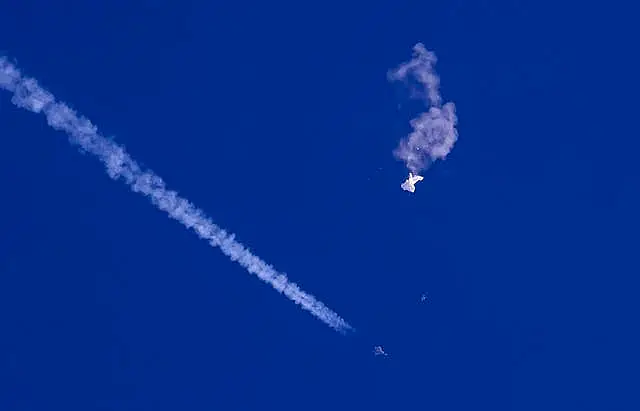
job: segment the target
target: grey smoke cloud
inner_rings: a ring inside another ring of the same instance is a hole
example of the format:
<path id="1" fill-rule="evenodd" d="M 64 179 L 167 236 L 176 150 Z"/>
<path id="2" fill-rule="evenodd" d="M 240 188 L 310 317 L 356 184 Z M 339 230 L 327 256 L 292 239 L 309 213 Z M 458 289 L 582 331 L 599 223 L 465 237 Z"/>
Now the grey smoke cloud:
<path id="1" fill-rule="evenodd" d="M 402 64 L 387 74 L 390 81 L 403 81 L 406 85 L 411 81 L 417 83 L 412 96 L 423 100 L 428 110 L 410 121 L 412 129 L 409 135 L 402 139 L 393 153 L 396 158 L 405 162 L 407 168 L 415 174 L 427 168 L 434 160 L 446 158 L 456 142 L 458 135 L 456 128 L 457 122 L 454 103 L 448 102 L 443 105 L 439 89 L 440 81 L 434 67 L 437 60 L 436 55 L 425 48 L 423 44 L 419 43 L 413 47 L 413 56 L 411 60 Z"/>

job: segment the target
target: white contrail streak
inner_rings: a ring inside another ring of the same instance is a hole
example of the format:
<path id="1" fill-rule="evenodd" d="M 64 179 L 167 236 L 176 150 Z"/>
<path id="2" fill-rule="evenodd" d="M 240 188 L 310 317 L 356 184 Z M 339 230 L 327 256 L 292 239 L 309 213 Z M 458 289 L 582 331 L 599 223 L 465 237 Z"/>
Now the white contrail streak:
<path id="1" fill-rule="evenodd" d="M 98 157 L 104 164 L 108 174 L 113 180 L 122 179 L 135 192 L 141 193 L 148 197 L 154 205 L 185 226 L 194 230 L 198 236 L 214 247 L 219 247 L 225 255 L 268 284 L 332 328 L 342 333 L 354 329 L 336 313 L 291 282 L 282 274 L 253 254 L 231 235 L 216 225 L 204 213 L 174 191 L 167 189 L 162 179 L 150 170 L 143 171 L 122 147 L 99 134 L 96 127 L 86 118 L 78 114 L 62 102 L 57 102 L 54 96 L 38 84 L 33 78 L 23 77 L 18 68 L 12 64 L 4 57 L 0 56 L 0 88 L 13 93 L 12 102 L 17 106 L 36 113 L 44 113 L 48 123 L 52 128 L 66 132 L 72 144 L 79 145 L 82 150 Z"/>

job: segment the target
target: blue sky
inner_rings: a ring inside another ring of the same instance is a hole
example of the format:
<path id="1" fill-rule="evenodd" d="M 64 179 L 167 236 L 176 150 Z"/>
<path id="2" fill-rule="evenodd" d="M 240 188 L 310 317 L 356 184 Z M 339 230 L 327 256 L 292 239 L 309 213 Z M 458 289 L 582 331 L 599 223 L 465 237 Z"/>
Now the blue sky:
<path id="1" fill-rule="evenodd" d="M 0 224 L 0 409 L 133 410 L 370 409 L 494 410 L 587 409 L 633 410 L 637 408 L 637 301 L 638 164 L 631 89 L 625 80 L 632 72 L 624 39 L 631 39 L 631 10 L 542 2 L 353 2 L 349 3 L 247 2 L 235 5 L 200 1 L 122 1 L 98 2 L 29 0 L 4 4 L 0 18 L 0 52 L 127 149 L 134 159 L 151 169 L 254 252 L 346 319 L 357 331 L 346 338 L 303 311 L 123 185 L 108 178 L 99 162 L 69 145 L 65 135 L 48 127 L 43 116 L 14 107 L 7 92 L 0 93 L 0 179 L 3 189 Z M 457 106 L 459 140 L 447 160 L 433 164 L 413 196 L 399 189 L 407 170 L 391 154 L 421 108 L 400 85 L 387 82 L 386 72 L 411 57 L 411 47 L 419 41 L 437 54 L 442 96 Z M 384 359 L 371 354 L 373 344 L 382 344 L 391 356 Z"/>

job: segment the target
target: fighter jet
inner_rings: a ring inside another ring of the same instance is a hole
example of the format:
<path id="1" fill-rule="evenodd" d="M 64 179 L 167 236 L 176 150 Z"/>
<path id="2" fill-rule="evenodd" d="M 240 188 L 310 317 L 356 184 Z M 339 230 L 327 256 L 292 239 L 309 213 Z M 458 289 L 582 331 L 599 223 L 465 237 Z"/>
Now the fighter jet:
<path id="1" fill-rule="evenodd" d="M 422 176 L 418 175 L 415 176 L 410 172 L 407 180 L 401 184 L 401 188 L 406 191 L 408 191 L 412 193 L 415 192 L 415 184 L 420 181 L 424 179 Z"/>
<path id="2" fill-rule="evenodd" d="M 388 356 L 388 354 L 383 350 L 382 346 L 375 346 L 373 351 L 375 356 L 383 355 L 384 356 Z"/>

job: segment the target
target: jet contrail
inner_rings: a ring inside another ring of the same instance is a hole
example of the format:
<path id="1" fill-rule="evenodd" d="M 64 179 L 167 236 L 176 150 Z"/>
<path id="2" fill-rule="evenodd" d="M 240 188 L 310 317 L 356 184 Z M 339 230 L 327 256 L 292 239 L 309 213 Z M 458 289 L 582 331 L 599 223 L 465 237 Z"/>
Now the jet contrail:
<path id="1" fill-rule="evenodd" d="M 443 105 L 439 90 L 440 81 L 433 67 L 437 60 L 435 54 L 425 49 L 422 43 L 417 43 L 413 49 L 414 53 L 412 60 L 404 63 L 394 70 L 387 73 L 390 81 L 407 81 L 410 77 L 419 83 L 420 90 L 413 90 L 418 95 L 413 95 L 424 100 L 429 110 L 410 122 L 413 130 L 399 145 L 394 151 L 394 157 L 404 161 L 408 169 L 415 174 L 427 168 L 434 160 L 446 157 L 453 147 L 457 139 L 458 134 L 456 129 L 457 119 L 455 112 L 455 105 L 450 102 Z"/>
<path id="2" fill-rule="evenodd" d="M 17 106 L 36 113 L 43 112 L 51 128 L 66 132 L 72 144 L 80 145 L 81 150 L 93 154 L 103 162 L 110 177 L 115 180 L 119 178 L 125 181 L 132 191 L 141 193 L 148 197 L 155 206 L 188 228 L 193 229 L 200 238 L 209 242 L 211 246 L 220 248 L 225 255 L 268 284 L 323 322 L 341 333 L 354 329 L 337 314 L 293 283 L 285 276 L 253 254 L 230 234 L 216 225 L 199 209 L 173 191 L 167 189 L 162 179 L 150 170 L 143 171 L 122 147 L 99 134 L 96 127 L 86 118 L 78 114 L 62 102 L 57 102 L 53 95 L 39 85 L 35 79 L 22 76 L 21 71 L 4 57 L 0 56 L 0 88 L 13 93 L 12 102 Z"/>

